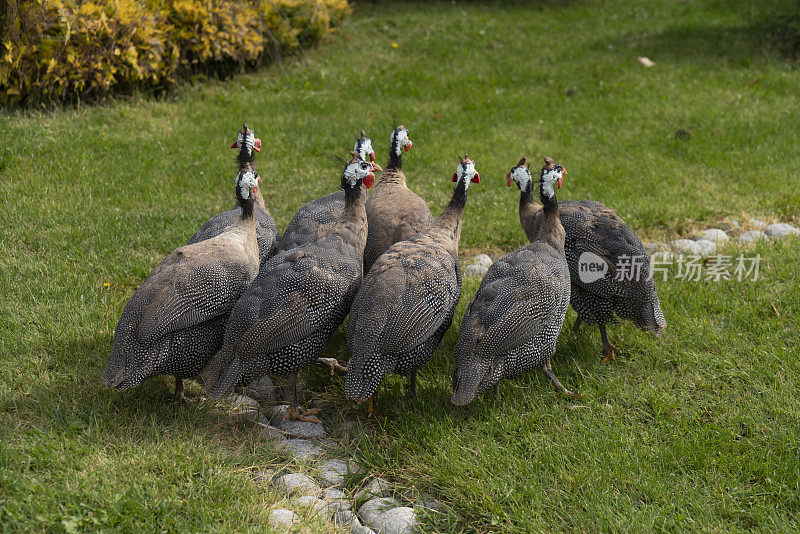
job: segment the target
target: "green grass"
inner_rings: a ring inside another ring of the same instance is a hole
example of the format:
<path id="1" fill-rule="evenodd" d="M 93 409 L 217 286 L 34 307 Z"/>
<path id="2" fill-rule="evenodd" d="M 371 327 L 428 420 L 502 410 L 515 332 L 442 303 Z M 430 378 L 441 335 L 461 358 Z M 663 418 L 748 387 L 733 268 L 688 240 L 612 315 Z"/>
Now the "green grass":
<path id="1" fill-rule="evenodd" d="M 188 409 L 168 402 L 169 380 L 155 379 L 130 392 L 107 392 L 99 381 L 123 303 L 159 260 L 186 240 L 207 217 L 231 205 L 234 168 L 230 143 L 243 120 L 265 141 L 259 162 L 266 202 L 281 229 L 301 203 L 335 189 L 339 180 L 331 155 L 348 151 L 359 128 L 367 128 L 382 164 L 394 120 L 410 128 L 415 146 L 405 157 L 408 182 L 438 213 L 449 199 L 457 153 L 469 152 L 482 176 L 481 184 L 470 188 L 461 251 L 510 251 L 525 242 L 516 215 L 517 192 L 506 189 L 504 175 L 522 154 L 538 160 L 549 154 L 570 170 L 559 198 L 595 198 L 614 208 L 647 240 L 682 235 L 733 217 L 800 219 L 798 68 L 771 43 L 771 29 L 791 14 L 795 1 L 606 1 L 588 2 L 361 4 L 339 33 L 300 59 L 225 83 L 201 81 L 165 100 L 137 98 L 48 113 L 0 113 L 0 309 L 0 521 L 3 530 L 82 531 L 103 528 L 179 531 L 260 529 L 277 497 L 251 482 L 246 468 L 282 465 L 284 460 L 253 429 L 227 421 L 207 405 Z M 499 400 L 489 396 L 462 410 L 449 405 L 452 349 L 463 310 L 478 284 L 467 280 L 454 328 L 423 373 L 417 400 L 405 398 L 400 378 L 386 380 L 373 420 L 342 398 L 340 377 L 329 384 L 321 370 L 309 373 L 316 392 L 364 424 L 363 435 L 348 445 L 357 456 L 400 485 L 431 493 L 448 504 L 448 513 L 425 520 L 429 530 L 459 531 L 620 530 L 797 530 L 800 511 L 800 412 L 794 398 L 800 384 L 797 351 L 800 242 L 763 247 L 762 279 L 755 283 L 659 282 L 658 287 L 669 327 L 662 338 L 651 338 L 627 324 L 612 328 L 614 342 L 625 351 L 611 366 L 599 363 L 599 337 L 595 329 L 561 337 L 553 368 L 564 384 L 585 394 L 578 402 L 560 398 L 540 373 L 504 382 Z M 649 56 L 657 65 L 645 70 L 636 56 Z M 675 138 L 679 127 L 692 131 L 690 141 Z M 341 351 L 341 335 L 329 348 Z"/>

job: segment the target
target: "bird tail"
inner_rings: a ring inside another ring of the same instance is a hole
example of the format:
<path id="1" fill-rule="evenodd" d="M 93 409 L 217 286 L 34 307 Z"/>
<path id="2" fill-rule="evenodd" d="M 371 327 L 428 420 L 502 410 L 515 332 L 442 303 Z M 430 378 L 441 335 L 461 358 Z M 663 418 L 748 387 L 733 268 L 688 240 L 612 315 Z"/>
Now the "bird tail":
<path id="1" fill-rule="evenodd" d="M 234 356 L 232 347 L 225 345 L 211 360 L 203 373 L 206 393 L 211 397 L 221 398 L 230 394 L 241 378 L 241 360 Z"/>

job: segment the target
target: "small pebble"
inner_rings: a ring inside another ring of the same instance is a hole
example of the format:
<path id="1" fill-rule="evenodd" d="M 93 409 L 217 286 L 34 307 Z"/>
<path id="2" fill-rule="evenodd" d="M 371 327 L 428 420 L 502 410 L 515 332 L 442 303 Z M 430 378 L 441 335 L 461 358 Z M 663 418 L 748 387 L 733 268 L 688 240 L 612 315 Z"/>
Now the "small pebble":
<path id="1" fill-rule="evenodd" d="M 775 223 L 769 225 L 764 228 L 764 233 L 768 236 L 773 239 L 800 235 L 800 230 L 790 224 L 784 223 Z"/>
<path id="2" fill-rule="evenodd" d="M 716 243 L 720 243 L 728 241 L 729 238 L 725 231 L 715 228 L 711 228 L 702 231 L 698 233 L 697 238 L 699 240 L 701 239 L 710 241 Z"/>
<path id="3" fill-rule="evenodd" d="M 231 418 L 239 420 L 256 422 L 259 419 L 261 407 L 257 401 L 244 395 L 233 394 L 227 398 L 230 404 L 227 410 Z"/>
<path id="4" fill-rule="evenodd" d="M 489 255 L 485 254 L 478 254 L 473 260 L 472 265 L 480 265 L 485 267 L 488 269 L 493 263 L 493 261 Z"/>
<path id="5" fill-rule="evenodd" d="M 376 524 L 370 524 L 369 526 L 383 534 L 411 534 L 417 525 L 416 515 L 413 509 L 409 507 L 395 507 L 379 515 L 376 520 Z"/>
<path id="6" fill-rule="evenodd" d="M 275 427 L 270 424 L 269 419 L 262 416 L 257 422 L 257 424 L 261 431 L 261 435 L 266 438 L 272 440 L 276 440 L 283 439 L 286 437 L 283 431 Z"/>
<path id="7" fill-rule="evenodd" d="M 757 229 L 761 229 L 766 228 L 767 224 L 765 221 L 758 219 L 752 218 L 748 220 L 750 225 L 751 226 Z"/>
<path id="8" fill-rule="evenodd" d="M 360 502 L 377 497 L 381 497 L 388 496 L 391 491 L 391 486 L 389 482 L 382 478 L 377 477 L 372 479 L 356 494 L 355 498 L 356 502 Z"/>
<path id="9" fill-rule="evenodd" d="M 265 375 L 262 377 L 255 380 L 243 388 L 243 394 L 259 402 L 272 402 L 276 400 L 275 387 L 273 382 L 269 375 Z"/>
<path id="10" fill-rule="evenodd" d="M 695 241 L 688 239 L 680 239 L 669 242 L 672 249 L 679 253 L 690 254 L 699 254 L 699 250 L 697 246 Z"/>
<path id="11" fill-rule="evenodd" d="M 479 277 L 481 278 L 487 273 L 488 269 L 487 267 L 480 265 L 468 265 L 464 271 L 464 275 L 468 277 Z"/>
<path id="12" fill-rule="evenodd" d="M 659 242 L 649 242 L 647 243 L 643 243 L 643 247 L 648 255 L 652 255 L 656 253 L 656 252 L 667 251 L 670 249 L 666 244 Z"/>
<path id="13" fill-rule="evenodd" d="M 373 525 L 380 515 L 387 510 L 399 506 L 399 503 L 395 499 L 387 497 L 382 497 L 369 500 L 363 504 L 361 506 L 358 510 L 358 515 L 365 525 Z"/>
<path id="14" fill-rule="evenodd" d="M 277 447 L 278 449 L 291 454 L 296 459 L 302 461 L 307 461 L 323 453 L 325 451 L 321 447 L 305 439 L 286 439 L 277 443 Z"/>
<path id="15" fill-rule="evenodd" d="M 306 439 L 321 439 L 327 437 L 327 434 L 322 423 L 315 423 L 284 418 L 280 418 L 275 424 L 274 422 L 275 427 L 289 435 L 294 437 Z"/>
<path id="16" fill-rule="evenodd" d="M 340 490 L 333 488 L 328 488 L 322 491 L 324 500 L 328 502 L 330 507 L 334 510 L 344 510 L 352 508 L 352 506 L 345 493 Z"/>
<path id="17" fill-rule="evenodd" d="M 768 236 L 763 232 L 759 230 L 752 230 L 742 234 L 738 236 L 738 242 L 745 244 L 752 244 L 761 241 L 767 240 Z"/>
<path id="18" fill-rule="evenodd" d="M 717 249 L 717 245 L 713 242 L 709 240 L 705 239 L 698 239 L 695 243 L 699 254 L 703 256 L 709 256 L 714 255 Z"/>
<path id="19" fill-rule="evenodd" d="M 315 496 L 321 494 L 321 488 L 313 479 L 306 475 L 301 473 L 290 473 L 280 477 L 275 480 L 274 484 L 276 488 L 286 494 L 310 495 Z"/>
<path id="20" fill-rule="evenodd" d="M 273 527 L 279 527 L 291 525 L 299 521 L 299 517 L 293 511 L 286 509 L 274 509 L 269 512 L 268 519 L 268 523 Z"/>
<path id="21" fill-rule="evenodd" d="M 323 500 L 310 495 L 306 495 L 297 499 L 297 504 L 307 510 L 314 515 L 332 513 L 327 503 Z"/>
<path id="22" fill-rule="evenodd" d="M 360 524 L 352 523 L 350 530 L 350 534 L 376 534 L 373 530 L 366 526 Z"/>
<path id="23" fill-rule="evenodd" d="M 356 472 L 357 468 L 351 460 L 346 461 L 341 459 L 334 458 L 325 461 L 319 464 L 318 471 L 320 480 L 324 483 L 330 486 L 339 486 L 343 484 L 347 475 Z"/>
<path id="24" fill-rule="evenodd" d="M 362 525 L 361 524 L 355 514 L 352 510 L 339 510 L 333 515 L 332 520 L 335 525 L 348 527 L 354 524 Z"/>

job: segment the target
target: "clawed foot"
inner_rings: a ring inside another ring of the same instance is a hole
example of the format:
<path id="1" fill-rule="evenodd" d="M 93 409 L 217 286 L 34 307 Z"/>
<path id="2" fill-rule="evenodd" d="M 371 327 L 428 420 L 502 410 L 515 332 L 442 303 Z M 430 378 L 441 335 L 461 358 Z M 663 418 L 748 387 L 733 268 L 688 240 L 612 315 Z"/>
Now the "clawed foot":
<path id="1" fill-rule="evenodd" d="M 319 414 L 319 409 L 317 408 L 305 410 L 297 407 L 291 407 L 291 405 L 284 416 L 284 417 L 288 419 L 312 423 L 320 423 L 320 420 L 315 416 Z"/>
<path id="2" fill-rule="evenodd" d="M 325 358 L 321 357 L 317 359 L 317 363 L 320 363 L 326 365 L 330 368 L 331 376 L 337 371 L 344 373 L 346 373 L 348 369 L 347 365 L 341 363 L 335 358 Z"/>
<path id="3" fill-rule="evenodd" d="M 610 343 L 604 344 L 603 351 L 604 357 L 602 361 L 605 363 L 608 363 L 614 361 L 616 357 L 616 352 L 620 350 L 614 345 Z"/>

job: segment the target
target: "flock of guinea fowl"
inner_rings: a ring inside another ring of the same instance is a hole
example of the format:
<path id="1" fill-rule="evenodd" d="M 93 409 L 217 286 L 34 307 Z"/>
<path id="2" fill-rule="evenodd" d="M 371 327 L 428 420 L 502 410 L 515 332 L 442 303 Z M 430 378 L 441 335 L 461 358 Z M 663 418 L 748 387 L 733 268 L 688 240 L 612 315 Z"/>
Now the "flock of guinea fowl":
<path id="1" fill-rule="evenodd" d="M 189 240 L 159 263 L 126 303 L 115 332 L 112 352 L 102 377 L 106 386 L 121 390 L 133 387 L 150 377 L 166 374 L 175 376 L 175 397 L 183 397 L 183 379 L 203 375 L 206 394 L 219 399 L 267 374 L 290 376 L 290 404 L 287 417 L 316 422 L 315 411 L 296 406 L 297 372 L 318 361 L 346 373 L 344 384 L 346 397 L 360 402 L 369 399 L 369 412 L 382 379 L 391 372 L 409 376 L 409 391 L 415 394 L 417 369 L 430 359 L 452 322 L 463 284 L 457 252 L 468 187 L 481 180 L 473 161 L 464 155 L 451 178 L 456 184 L 449 205 L 434 219 L 426 203 L 407 187 L 401 158 L 413 145 L 403 125 L 391 132 L 388 164 L 384 170 L 376 164 L 371 142 L 363 130 L 341 172 L 341 189 L 301 206 L 281 237 L 261 195 L 254 157 L 262 143 L 245 123 L 232 147 L 238 149 L 238 172 L 235 182 L 236 207 L 211 218 Z M 666 325 L 650 272 L 649 260 L 638 237 L 613 211 L 592 200 L 557 202 L 556 194 L 567 171 L 548 157 L 540 171 L 532 175 L 523 157 L 506 175 L 509 188 L 514 181 L 520 189 L 519 218 L 530 243 L 492 264 L 464 315 L 454 353 L 453 404 L 465 405 L 504 379 L 540 368 L 561 393 L 572 395 L 553 374 L 550 363 L 569 303 L 577 311 L 576 328 L 583 322 L 599 325 L 605 360 L 613 359 L 616 349 L 608 340 L 605 325 L 620 317 L 658 335 Z M 321 356 L 324 344 L 348 316 L 346 340 L 350 355 L 347 364 Z M 587 252 L 609 265 L 605 277 L 589 282 L 581 281 L 578 264 Z M 641 277 L 614 276 L 620 258 L 640 257 Z"/>

